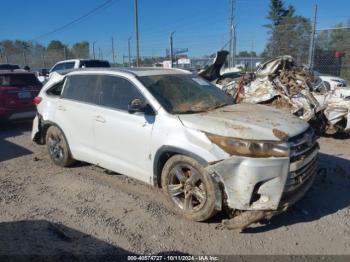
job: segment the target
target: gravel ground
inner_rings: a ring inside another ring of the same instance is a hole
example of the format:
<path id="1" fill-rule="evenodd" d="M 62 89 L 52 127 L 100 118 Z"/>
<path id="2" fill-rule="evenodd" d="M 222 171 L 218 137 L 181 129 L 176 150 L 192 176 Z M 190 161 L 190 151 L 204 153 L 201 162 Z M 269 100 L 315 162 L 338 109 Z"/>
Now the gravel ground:
<path id="1" fill-rule="evenodd" d="M 86 164 L 78 164 L 71 168 L 60 168 L 51 163 L 44 147 L 33 144 L 30 140 L 31 123 L 23 122 L 0 126 L 0 254 L 45 254 L 49 255 L 66 253 L 83 254 L 166 254 L 170 253 L 199 255 L 208 254 L 350 254 L 350 139 L 321 138 L 320 169 L 314 185 L 304 198 L 287 212 L 264 222 L 256 224 L 242 232 L 229 230 L 220 228 L 220 220 L 226 216 L 220 213 L 208 222 L 202 223 L 188 221 L 175 215 L 167 209 L 160 190 L 120 175 L 108 172 L 100 168 Z"/>

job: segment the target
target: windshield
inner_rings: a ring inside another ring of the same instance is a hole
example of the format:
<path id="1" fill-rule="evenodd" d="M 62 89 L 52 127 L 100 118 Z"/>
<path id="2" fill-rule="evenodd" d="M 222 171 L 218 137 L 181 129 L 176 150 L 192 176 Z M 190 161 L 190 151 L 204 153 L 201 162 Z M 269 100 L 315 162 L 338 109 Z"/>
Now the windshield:
<path id="1" fill-rule="evenodd" d="M 29 74 L 25 73 L 27 74 L 1 74 L 0 77 L 0 85 L 3 86 L 37 86 L 42 84 L 38 81 L 38 80 L 34 74 Z"/>
<path id="2" fill-rule="evenodd" d="M 209 82 L 197 76 L 193 75 L 180 74 L 178 75 L 161 75 L 145 76 L 139 77 L 140 80 L 164 108 L 167 111 L 174 114 L 193 113 L 206 111 L 227 105 L 233 104 L 233 99 L 221 90 Z"/>

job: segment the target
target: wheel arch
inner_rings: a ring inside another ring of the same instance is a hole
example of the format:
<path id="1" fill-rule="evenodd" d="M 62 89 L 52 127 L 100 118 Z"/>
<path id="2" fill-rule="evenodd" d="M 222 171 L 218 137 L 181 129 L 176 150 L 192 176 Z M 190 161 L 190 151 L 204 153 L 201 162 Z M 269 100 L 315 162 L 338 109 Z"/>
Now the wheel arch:
<path id="1" fill-rule="evenodd" d="M 168 146 L 167 145 L 160 147 L 157 151 L 154 158 L 153 167 L 153 185 L 159 187 L 161 187 L 161 174 L 164 166 L 168 159 L 177 154 L 184 155 L 192 158 L 199 162 L 201 165 L 206 166 L 208 165 L 208 162 L 203 158 L 191 152 L 184 149 L 172 146 Z"/>
<path id="2" fill-rule="evenodd" d="M 70 148 L 69 142 L 65 134 L 65 133 L 61 127 L 56 123 L 48 120 L 43 120 L 41 117 L 40 124 L 40 140 L 41 144 L 45 145 L 46 143 L 46 138 L 47 130 L 52 126 L 54 126 L 58 128 L 62 133 L 66 141 L 68 148 L 72 155 L 72 152 Z"/>

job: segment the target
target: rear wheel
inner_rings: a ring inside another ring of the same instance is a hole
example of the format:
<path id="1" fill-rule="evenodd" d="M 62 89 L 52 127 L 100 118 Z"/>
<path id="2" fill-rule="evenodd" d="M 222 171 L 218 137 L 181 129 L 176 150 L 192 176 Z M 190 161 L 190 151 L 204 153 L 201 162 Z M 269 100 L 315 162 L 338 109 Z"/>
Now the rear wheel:
<path id="1" fill-rule="evenodd" d="M 215 206 L 216 200 L 216 191 L 218 187 L 214 184 L 217 183 L 209 176 L 204 168 L 195 160 L 189 157 L 181 155 L 175 155 L 168 160 L 163 168 L 161 180 L 162 180 L 162 188 L 167 197 L 169 203 L 174 211 L 184 216 L 189 219 L 196 221 L 203 221 L 213 216 L 216 212 Z"/>
<path id="2" fill-rule="evenodd" d="M 64 136 L 62 131 L 57 127 L 56 126 L 52 126 L 48 128 L 46 135 L 46 144 L 48 152 L 52 161 L 57 165 L 64 167 L 71 166 L 75 161 L 72 157 L 69 148 L 68 144 Z"/>

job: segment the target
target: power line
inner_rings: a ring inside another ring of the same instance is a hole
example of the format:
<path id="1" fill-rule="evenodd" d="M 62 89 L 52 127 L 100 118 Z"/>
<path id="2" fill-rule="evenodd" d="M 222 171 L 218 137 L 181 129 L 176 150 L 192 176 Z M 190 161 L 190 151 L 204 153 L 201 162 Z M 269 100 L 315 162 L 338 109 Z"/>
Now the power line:
<path id="1" fill-rule="evenodd" d="M 72 25 L 79 22 L 89 16 L 95 13 L 99 10 L 105 7 L 112 2 L 116 0 L 108 0 L 91 10 L 85 14 L 73 20 L 68 23 L 53 30 L 38 36 L 31 40 L 34 41 L 38 39 L 43 38 L 47 36 L 63 30 Z"/>

